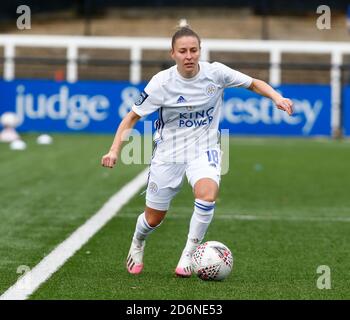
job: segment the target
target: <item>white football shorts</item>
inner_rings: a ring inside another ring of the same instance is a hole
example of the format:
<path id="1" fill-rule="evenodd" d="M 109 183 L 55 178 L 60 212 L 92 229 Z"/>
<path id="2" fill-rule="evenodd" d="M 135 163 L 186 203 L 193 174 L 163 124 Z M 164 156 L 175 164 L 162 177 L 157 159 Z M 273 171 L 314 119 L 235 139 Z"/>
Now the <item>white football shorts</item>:
<path id="1" fill-rule="evenodd" d="M 171 201 L 181 188 L 186 173 L 188 181 L 193 188 L 196 182 L 202 178 L 210 178 L 216 182 L 219 186 L 221 175 L 221 149 L 211 149 L 204 152 L 202 155 L 188 163 L 168 163 L 156 159 L 152 159 L 150 167 L 146 195 L 146 205 L 151 208 L 158 210 L 165 211 L 169 209 L 170 203 Z"/>

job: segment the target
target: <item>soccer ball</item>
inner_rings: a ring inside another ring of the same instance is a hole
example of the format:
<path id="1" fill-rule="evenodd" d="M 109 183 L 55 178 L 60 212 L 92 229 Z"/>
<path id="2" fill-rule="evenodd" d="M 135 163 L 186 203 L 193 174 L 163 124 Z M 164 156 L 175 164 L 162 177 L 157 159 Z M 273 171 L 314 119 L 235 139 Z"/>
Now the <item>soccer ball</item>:
<path id="1" fill-rule="evenodd" d="M 228 277 L 232 269 L 233 265 L 233 257 L 231 252 L 228 247 L 221 243 L 217 241 L 208 241 L 198 246 L 192 256 L 192 267 L 193 271 L 200 279 L 205 280 L 222 280 Z"/>

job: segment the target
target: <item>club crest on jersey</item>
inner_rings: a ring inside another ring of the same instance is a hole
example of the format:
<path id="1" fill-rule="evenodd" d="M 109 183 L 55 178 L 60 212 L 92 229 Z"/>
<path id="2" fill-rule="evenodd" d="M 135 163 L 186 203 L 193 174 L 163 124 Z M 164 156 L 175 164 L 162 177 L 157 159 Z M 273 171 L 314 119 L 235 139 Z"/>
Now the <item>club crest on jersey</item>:
<path id="1" fill-rule="evenodd" d="M 139 106 L 147 99 L 148 95 L 145 91 L 142 91 L 138 99 L 135 103 L 136 106 Z"/>
<path id="2" fill-rule="evenodd" d="M 208 85 L 205 90 L 206 95 L 210 97 L 214 96 L 217 91 L 217 87 L 213 84 L 212 83 Z"/>
<path id="3" fill-rule="evenodd" d="M 149 192 L 153 194 L 157 193 L 158 189 L 158 187 L 156 183 L 152 181 L 152 182 L 149 183 L 148 188 Z"/>

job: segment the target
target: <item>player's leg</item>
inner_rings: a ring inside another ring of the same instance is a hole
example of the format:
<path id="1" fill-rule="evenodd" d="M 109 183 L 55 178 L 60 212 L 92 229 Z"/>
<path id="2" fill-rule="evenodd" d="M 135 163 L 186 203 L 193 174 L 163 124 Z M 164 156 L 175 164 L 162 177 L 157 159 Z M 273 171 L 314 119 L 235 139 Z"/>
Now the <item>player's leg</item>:
<path id="1" fill-rule="evenodd" d="M 193 189 L 195 198 L 195 202 L 194 209 L 191 219 L 188 237 L 189 242 L 201 243 L 213 218 L 215 206 L 215 202 L 218 192 L 219 188 L 217 182 L 210 178 L 202 178 L 196 182 Z"/>
<path id="2" fill-rule="evenodd" d="M 167 210 L 159 210 L 151 208 L 146 205 L 144 213 L 140 214 L 137 220 L 136 226 L 129 252 L 127 258 L 127 268 L 130 273 L 135 274 L 139 274 L 143 269 L 143 258 L 145 245 L 147 237 L 160 225 L 166 214 Z"/>
<path id="3" fill-rule="evenodd" d="M 213 180 L 209 178 L 202 178 L 195 183 L 194 188 L 195 203 L 193 212 L 190 223 L 189 231 L 186 244 L 179 261 L 175 272 L 178 276 L 185 277 L 190 277 L 192 272 L 191 265 L 191 261 L 192 255 L 196 248 L 202 241 L 211 222 L 214 213 L 215 201 L 218 191 L 218 184 Z"/>
<path id="4" fill-rule="evenodd" d="M 186 244 L 179 261 L 175 272 L 178 276 L 187 277 L 191 276 L 191 257 L 196 248 L 202 241 L 212 220 L 214 214 L 215 202 L 219 190 L 220 174 L 220 162 L 218 161 L 215 166 L 204 156 L 195 161 L 194 163 L 191 163 L 186 171 L 188 179 L 193 188 L 194 195 L 195 199 L 194 204 L 194 209 L 192 215 Z"/>
<path id="5" fill-rule="evenodd" d="M 147 238 L 155 229 L 159 227 L 165 217 L 171 201 L 181 187 L 185 169 L 185 165 L 175 165 L 152 160 L 149 178 L 146 194 L 146 207 L 144 212 L 138 217 L 133 238 L 127 260 L 127 268 L 130 273 L 139 274 L 143 268 L 143 260 L 144 250 Z"/>

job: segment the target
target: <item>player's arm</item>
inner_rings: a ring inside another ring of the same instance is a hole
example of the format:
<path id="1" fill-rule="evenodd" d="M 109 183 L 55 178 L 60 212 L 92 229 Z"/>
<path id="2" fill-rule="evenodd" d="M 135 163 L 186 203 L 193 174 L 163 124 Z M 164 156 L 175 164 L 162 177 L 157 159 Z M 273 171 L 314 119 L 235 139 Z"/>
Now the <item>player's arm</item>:
<path id="1" fill-rule="evenodd" d="M 271 99 L 276 104 L 277 108 L 287 112 L 291 116 L 293 112 L 293 104 L 291 100 L 282 96 L 270 86 L 270 85 L 263 81 L 258 79 L 253 79 L 253 80 L 251 84 L 248 88 L 256 93 Z"/>
<path id="2" fill-rule="evenodd" d="M 111 147 L 108 153 L 102 157 L 101 162 L 102 166 L 106 167 L 113 168 L 117 161 L 121 148 L 123 141 L 125 141 L 130 131 L 141 117 L 133 111 L 130 111 L 124 118 L 121 122 L 117 130 Z"/>

